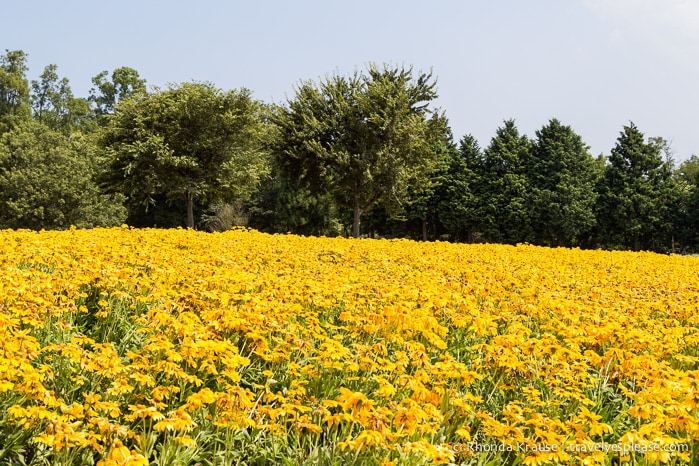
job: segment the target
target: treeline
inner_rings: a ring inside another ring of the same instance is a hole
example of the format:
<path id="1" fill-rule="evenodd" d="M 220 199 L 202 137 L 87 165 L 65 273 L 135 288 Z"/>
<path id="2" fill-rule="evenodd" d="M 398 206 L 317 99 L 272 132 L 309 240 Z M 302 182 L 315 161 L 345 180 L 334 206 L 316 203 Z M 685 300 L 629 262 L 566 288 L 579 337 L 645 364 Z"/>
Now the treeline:
<path id="1" fill-rule="evenodd" d="M 25 52 L 8 51 L 0 57 L 0 228 L 58 229 L 118 225 L 165 227 L 187 226 L 219 232 L 240 224 L 268 232 L 326 235 L 389 237 L 466 242 L 530 243 L 544 245 L 691 253 L 699 251 L 699 158 L 693 156 L 676 167 L 668 143 L 660 137 L 647 137 L 632 122 L 623 127 L 610 154 L 593 157 L 583 140 L 572 128 L 553 118 L 531 137 L 520 133 L 512 119 L 504 122 L 484 148 L 470 134 L 455 142 L 444 113 L 431 106 L 437 96 L 434 76 L 407 68 L 371 65 L 363 72 L 298 83 L 294 96 L 283 105 L 270 105 L 253 98 L 247 89 L 224 91 L 208 83 L 185 83 L 150 89 L 136 71 L 128 67 L 95 75 L 89 97 L 74 97 L 67 79 L 59 76 L 56 65 L 48 65 L 37 81 L 28 81 Z"/>

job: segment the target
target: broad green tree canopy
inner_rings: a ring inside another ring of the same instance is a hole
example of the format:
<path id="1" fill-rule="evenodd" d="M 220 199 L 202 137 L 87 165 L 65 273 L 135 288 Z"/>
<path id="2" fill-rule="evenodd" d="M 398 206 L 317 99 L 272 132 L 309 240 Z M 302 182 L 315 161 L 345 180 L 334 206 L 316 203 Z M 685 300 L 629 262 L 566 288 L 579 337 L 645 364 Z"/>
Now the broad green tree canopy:
<path id="1" fill-rule="evenodd" d="M 266 128 L 261 118 L 261 104 L 252 98 L 248 90 L 223 91 L 208 83 L 185 83 L 147 94 L 137 94 L 120 102 L 103 133 L 102 142 L 108 156 L 109 172 L 106 184 L 127 196 L 131 202 L 146 204 L 153 203 L 156 196 L 165 196 L 169 199 L 185 199 L 187 203 L 187 224 L 194 228 L 193 201 L 209 202 L 229 199 L 250 189 L 267 170 L 267 160 L 262 148 Z"/>
<path id="2" fill-rule="evenodd" d="M 25 121 L 31 117 L 29 86 L 26 76 L 27 68 L 26 62 L 27 58 L 27 54 L 20 50 L 11 51 L 7 49 L 4 55 L 0 56 L 0 134 L 5 131 L 9 130 L 13 125 L 20 121 Z"/>
<path id="3" fill-rule="evenodd" d="M 110 77 L 108 71 L 103 71 L 91 79 L 95 87 L 90 90 L 90 94 L 89 101 L 95 105 L 95 111 L 98 116 L 103 116 L 109 114 L 113 114 L 119 101 L 137 94 L 146 92 L 146 81 L 140 77 L 137 71 L 128 67 L 121 67 L 114 70 Z"/>
<path id="4" fill-rule="evenodd" d="M 110 196 L 100 192 L 94 178 L 96 170 L 93 143 L 85 136 L 76 132 L 69 137 L 37 121 L 29 121 L 17 125 L 11 130 L 0 136 L 0 228 L 65 229 L 73 225 L 81 228 L 118 225 L 124 221 L 126 214 L 121 196 Z"/>
<path id="5" fill-rule="evenodd" d="M 31 81 L 31 101 L 35 119 L 45 124 L 51 128 L 68 134 L 82 124 L 92 121 L 89 105 L 86 99 L 74 97 L 68 79 L 59 77 L 56 65 L 52 64 L 45 67 L 44 71 L 40 76 L 40 80 Z"/>
<path id="6" fill-rule="evenodd" d="M 440 159 L 435 146 L 449 133 L 446 122 L 442 115 L 429 109 L 429 105 L 437 96 L 432 74 L 421 73 L 415 76 L 412 69 L 380 67 L 373 65 L 365 72 L 346 77 L 335 75 L 316 83 L 309 81 L 301 83 L 287 106 L 277 108 L 274 119 L 279 131 L 275 151 L 280 166 L 292 178 L 299 180 L 316 193 L 330 192 L 339 204 L 353 210 L 353 236 L 359 236 L 361 215 L 379 201 L 388 206 L 399 204 L 405 200 L 409 188 L 427 184 Z"/>

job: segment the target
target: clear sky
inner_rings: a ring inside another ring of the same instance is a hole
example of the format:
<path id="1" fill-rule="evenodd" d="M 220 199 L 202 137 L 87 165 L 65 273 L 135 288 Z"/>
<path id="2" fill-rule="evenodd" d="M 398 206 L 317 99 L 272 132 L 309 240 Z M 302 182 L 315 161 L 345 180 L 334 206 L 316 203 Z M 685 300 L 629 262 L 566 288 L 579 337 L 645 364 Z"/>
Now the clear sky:
<path id="1" fill-rule="evenodd" d="M 47 64 L 57 64 L 59 75 L 69 79 L 75 96 L 88 97 L 93 75 L 123 66 L 134 68 L 151 85 L 159 86 L 186 81 L 208 81 L 223 89 L 247 87 L 262 101 L 281 103 L 293 95 L 294 86 L 302 79 L 317 80 L 332 73 L 349 74 L 371 62 L 411 66 L 418 71 L 432 71 L 438 80 L 439 106 L 445 111 L 456 139 L 470 133 L 485 147 L 505 119 L 515 119 L 519 130 L 531 137 L 553 117 L 572 127 L 590 147 L 591 154 L 609 153 L 624 125 L 633 121 L 646 136 L 661 136 L 671 142 L 675 158 L 680 161 L 699 151 L 699 0 L 411 0 L 393 1 L 371 0 L 262 0 L 254 1 L 192 0 L 48 1 L 3 1 L 0 25 L 0 49 L 23 50 L 29 55 L 29 79 L 37 79 Z"/>

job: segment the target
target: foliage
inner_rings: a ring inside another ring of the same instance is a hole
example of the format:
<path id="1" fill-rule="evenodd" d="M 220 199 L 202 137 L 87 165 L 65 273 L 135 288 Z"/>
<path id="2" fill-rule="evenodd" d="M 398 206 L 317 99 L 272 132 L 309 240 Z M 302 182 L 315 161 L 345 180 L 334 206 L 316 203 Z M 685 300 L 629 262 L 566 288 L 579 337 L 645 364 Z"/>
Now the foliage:
<path id="1" fill-rule="evenodd" d="M 317 194 L 330 193 L 339 205 L 353 210 L 353 236 L 359 236 L 361 215 L 381 200 L 391 212 L 400 212 L 399 206 L 406 200 L 409 187 L 418 187 L 427 183 L 439 160 L 436 150 L 437 143 L 445 139 L 448 132 L 443 115 L 428 110 L 428 106 L 437 96 L 431 74 L 421 73 L 414 78 L 412 69 L 371 66 L 366 72 L 347 77 L 336 75 L 322 80 L 319 84 L 309 81 L 301 83 L 286 107 L 277 107 L 273 120 L 279 128 L 275 154 L 287 177 L 300 180 L 304 187 Z"/>
<path id="2" fill-rule="evenodd" d="M 434 147 L 437 157 L 431 174 L 419 184 L 408 188 L 406 200 L 403 205 L 395 206 L 389 203 L 385 208 L 388 221 L 398 219 L 405 219 L 409 225 L 418 225 L 419 235 L 411 235 L 411 238 L 425 240 L 437 238 L 443 229 L 439 221 L 439 206 L 443 193 L 444 185 L 452 180 L 447 180 L 451 159 L 456 149 L 449 129 L 446 120 L 442 121 L 438 118 L 434 118 L 430 122 L 436 134 L 442 134 L 434 141 Z M 393 235 L 405 237 L 405 234 Z M 448 131 L 443 135 L 444 128 Z"/>
<path id="3" fill-rule="evenodd" d="M 247 226 L 249 219 L 247 214 L 244 210 L 242 200 L 234 203 L 216 203 L 211 206 L 211 213 L 202 216 L 202 223 L 206 229 L 212 232 L 221 232 L 229 230 L 236 226 Z"/>
<path id="4" fill-rule="evenodd" d="M 699 157 L 693 155 L 688 159 L 683 161 L 675 171 L 673 178 L 677 186 L 678 194 L 678 202 L 674 207 L 678 245 L 679 251 L 686 253 L 690 251 L 699 251 Z"/>
<path id="5" fill-rule="evenodd" d="M 90 91 L 90 95 L 88 99 L 95 107 L 95 112 L 102 122 L 106 122 L 105 116 L 115 113 L 117 105 L 123 99 L 146 92 L 146 80 L 141 78 L 136 70 L 128 67 L 121 67 L 114 70 L 111 75 L 111 80 L 107 79 L 109 75 L 108 71 L 103 71 L 91 79 L 94 86 Z"/>
<path id="6" fill-rule="evenodd" d="M 699 251 L 699 183 L 696 156 L 675 169 L 671 144 L 659 137 L 646 139 L 633 123 L 625 127 L 610 155 L 592 159 L 581 137 L 554 117 L 532 139 L 520 134 L 513 120 L 506 121 L 483 150 L 472 136 L 465 136 L 456 148 L 444 113 L 432 107 L 437 97 L 436 80 L 431 73 L 414 72 L 412 68 L 370 65 L 366 71 L 301 83 L 285 105 L 271 107 L 253 99 L 247 89 L 224 91 L 208 83 L 183 83 L 147 92 L 145 80 L 133 68 L 123 67 L 95 75 L 88 99 L 74 96 L 67 78 L 59 76 L 57 64 L 47 65 L 36 81 L 27 81 L 27 54 L 19 49 L 0 54 L 0 135 L 9 135 L 2 143 L 2 225 L 65 228 L 71 223 L 82 225 L 112 225 L 122 219 L 135 226 L 190 227 L 224 230 L 236 224 L 248 224 L 263 231 L 334 236 L 363 234 L 374 237 L 548 245 L 690 253 Z M 93 135 L 99 134 L 100 156 L 94 154 Z M 124 199 L 128 213 L 125 218 L 120 205 Z"/>
<path id="7" fill-rule="evenodd" d="M 337 213 L 337 207 L 332 197 L 327 194 L 315 194 L 299 185 L 297 181 L 286 177 L 282 171 L 277 169 L 273 165 L 272 170 L 261 181 L 257 191 L 246 201 L 246 210 L 249 215 L 249 226 L 259 230 L 271 233 L 275 232 L 322 236 L 336 236 L 344 231 Z"/>
<path id="8" fill-rule="evenodd" d="M 4 132 L 12 128 L 15 123 L 28 120 L 31 116 L 30 106 L 29 85 L 26 77 L 27 67 L 26 63 L 27 57 L 26 53 L 20 50 L 11 51 L 6 49 L 5 54 L 0 57 L 0 135 Z"/>
<path id="9" fill-rule="evenodd" d="M 684 188 L 696 183 L 697 179 L 699 179 L 699 156 L 693 154 L 691 157 L 681 163 L 676 172 L 676 176 Z"/>
<path id="10" fill-rule="evenodd" d="M 0 461 L 4 464 L 52 465 L 241 464 L 402 464 L 413 465 L 444 464 L 696 464 L 699 433 L 697 386 L 699 319 L 695 311 L 699 279 L 697 258 L 528 246 L 482 245 L 268 235 L 243 229 L 211 234 L 187 230 L 138 230 L 125 227 L 57 232 L 0 231 L 0 279 Z"/>
<path id="11" fill-rule="evenodd" d="M 105 184 L 117 192 L 123 193 L 132 207 L 152 205 L 160 194 L 170 201 L 178 199 L 186 200 L 187 225 L 194 228 L 194 202 L 225 202 L 249 191 L 266 171 L 267 163 L 262 147 L 265 131 L 261 116 L 261 105 L 251 97 L 247 90 L 224 92 L 208 83 L 184 83 L 165 90 L 146 94 L 138 94 L 121 102 L 102 135 L 101 143 L 105 149 L 109 166 Z"/>
<path id="12" fill-rule="evenodd" d="M 672 225 L 672 206 L 678 195 L 677 185 L 672 178 L 672 164 L 661 158 L 662 141 L 652 139 L 646 142 L 643 133 L 633 124 L 625 126 L 612 150 L 599 187 L 600 197 L 598 216 L 602 231 L 603 243 L 636 250 L 645 249 L 658 249 L 657 239 L 664 239 L 661 244 L 667 244 L 666 238 Z"/>
<path id="13" fill-rule="evenodd" d="M 514 120 L 507 120 L 502 127 L 498 128 L 484 154 L 482 175 L 483 193 L 482 197 L 484 221 L 484 232 L 489 241 L 503 243 L 516 243 L 532 240 L 531 214 L 529 209 L 530 201 L 530 187 L 525 166 L 532 142 L 524 135 L 520 135 Z"/>
<path id="14" fill-rule="evenodd" d="M 94 145 L 88 138 L 76 132 L 70 138 L 38 122 L 29 121 L 0 136 L 0 228 L 67 229 L 72 225 L 83 227 L 119 225 L 125 218 L 125 211 L 121 203 L 123 199 L 119 196 L 109 196 L 100 192 L 94 179 L 97 168 L 95 164 Z"/>
<path id="15" fill-rule="evenodd" d="M 530 219 L 534 233 L 534 242 L 541 245 L 568 246 L 578 245 L 581 237 L 590 234 L 596 222 L 595 216 L 597 172 L 595 168 L 595 163 L 581 137 L 575 133 L 571 127 L 563 125 L 556 119 L 551 119 L 549 123 L 536 132 L 536 139 L 533 143 L 529 156 L 525 162 L 531 194 L 531 215 Z"/>
<path id="16" fill-rule="evenodd" d="M 466 135 L 461 139 L 458 149 L 450 151 L 449 165 L 442 184 L 438 189 L 438 214 L 440 222 L 444 225 L 453 240 L 460 241 L 474 242 L 478 233 L 482 232 L 483 218 L 481 199 L 487 195 L 483 186 L 481 176 L 483 168 L 483 154 L 476 139 L 471 135 Z"/>
<path id="17" fill-rule="evenodd" d="M 31 81 L 31 97 L 34 119 L 46 125 L 50 128 L 68 134 L 82 126 L 84 127 L 90 120 L 91 114 L 88 102 L 84 99 L 74 97 L 67 78 L 59 78 L 57 71 L 57 66 L 52 64 L 46 67 L 40 77 L 40 81 Z"/>

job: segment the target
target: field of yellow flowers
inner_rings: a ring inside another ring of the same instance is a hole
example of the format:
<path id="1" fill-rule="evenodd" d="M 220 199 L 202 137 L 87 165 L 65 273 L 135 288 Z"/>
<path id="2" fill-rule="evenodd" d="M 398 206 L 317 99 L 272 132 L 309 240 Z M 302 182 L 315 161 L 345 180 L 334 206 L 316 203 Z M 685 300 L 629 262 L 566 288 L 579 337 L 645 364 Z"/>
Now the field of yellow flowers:
<path id="1" fill-rule="evenodd" d="M 397 464 L 524 465 L 559 464 L 699 464 L 699 258 L 639 253 L 550 249 L 532 246 L 472 245 L 269 235 L 243 229 L 213 234 L 184 230 L 142 230 L 122 228 L 54 232 L 0 231 L 0 464 L 107 465 Z"/>

